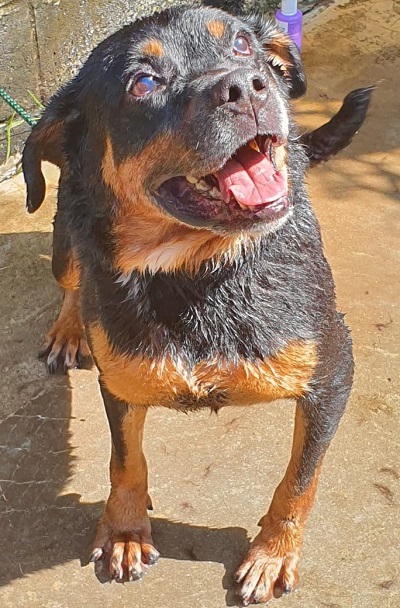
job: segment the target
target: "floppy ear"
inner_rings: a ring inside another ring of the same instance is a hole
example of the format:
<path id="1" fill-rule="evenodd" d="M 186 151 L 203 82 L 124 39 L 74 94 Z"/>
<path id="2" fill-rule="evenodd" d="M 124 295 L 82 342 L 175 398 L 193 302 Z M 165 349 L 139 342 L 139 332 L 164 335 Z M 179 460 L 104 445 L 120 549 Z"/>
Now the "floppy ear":
<path id="1" fill-rule="evenodd" d="M 52 99 L 38 122 L 33 128 L 24 146 L 22 157 L 22 166 L 27 189 L 26 209 L 30 213 L 35 212 L 40 206 L 44 199 L 46 187 L 41 165 L 42 159 L 50 162 L 62 168 L 65 158 L 63 146 L 64 134 L 66 124 L 78 115 L 76 107 L 74 89 L 69 85 L 57 93 Z"/>
<path id="2" fill-rule="evenodd" d="M 305 94 L 307 87 L 306 78 L 299 50 L 295 43 L 282 31 L 276 27 L 272 21 L 267 22 L 260 16 L 251 16 L 244 20 L 250 24 L 265 50 L 267 62 L 282 73 L 282 77 L 289 83 L 290 98 L 297 98 Z"/>

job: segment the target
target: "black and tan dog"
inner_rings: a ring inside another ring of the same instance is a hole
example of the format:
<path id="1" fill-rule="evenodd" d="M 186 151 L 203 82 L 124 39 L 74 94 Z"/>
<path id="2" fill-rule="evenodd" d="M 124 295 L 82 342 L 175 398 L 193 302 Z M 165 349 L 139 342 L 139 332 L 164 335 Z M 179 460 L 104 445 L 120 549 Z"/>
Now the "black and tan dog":
<path id="1" fill-rule="evenodd" d="M 356 92 L 348 101 L 342 120 L 300 140 L 290 115 L 289 99 L 305 92 L 305 80 L 298 51 L 287 37 L 256 17 L 240 20 L 213 8 L 174 8 L 125 27 L 98 46 L 75 79 L 55 95 L 25 146 L 23 165 L 28 192 L 27 207 L 31 213 L 39 207 L 46 191 L 40 163 L 45 158 L 61 166 L 57 212 L 54 225 L 53 271 L 64 292 L 62 311 L 45 344 L 48 367 L 71 366 L 88 352 L 85 331 L 98 369 L 100 385 L 112 433 L 111 491 L 93 547 L 92 560 L 106 559 L 112 577 L 136 579 L 159 557 L 151 536 L 146 461 L 142 451 L 143 428 L 148 407 L 157 405 L 185 411 L 234 405 L 249 405 L 281 398 L 297 399 L 293 447 L 289 465 L 237 576 L 243 603 L 268 601 L 279 586 L 285 593 L 295 588 L 304 527 L 313 503 L 322 461 L 344 410 L 352 382 L 353 366 L 349 333 L 336 307 L 332 274 L 323 253 L 319 227 L 307 197 L 303 179 L 307 163 L 303 142 L 310 143 L 309 156 L 321 160 L 345 145 L 364 118 L 370 91 Z"/>

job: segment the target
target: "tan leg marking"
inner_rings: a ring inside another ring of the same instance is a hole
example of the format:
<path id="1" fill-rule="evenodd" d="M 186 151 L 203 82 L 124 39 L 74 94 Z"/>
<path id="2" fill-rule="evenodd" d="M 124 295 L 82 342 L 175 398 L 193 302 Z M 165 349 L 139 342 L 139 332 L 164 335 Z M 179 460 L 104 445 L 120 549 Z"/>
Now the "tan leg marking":
<path id="1" fill-rule="evenodd" d="M 92 561 L 96 561 L 101 558 L 108 562 L 109 572 L 111 578 L 121 579 L 125 577 L 131 580 L 141 579 L 146 570 L 147 566 L 156 562 L 160 555 L 153 545 L 150 521 L 146 511 L 149 505 L 149 497 L 147 491 L 147 464 L 142 450 L 143 430 L 147 409 L 131 407 L 123 419 L 122 428 L 122 435 L 126 448 L 126 452 L 123 465 L 119 461 L 113 447 L 110 466 L 111 491 L 102 517 L 100 521 L 97 533 L 92 550 Z"/>
<path id="2" fill-rule="evenodd" d="M 252 543 L 249 552 L 236 574 L 237 581 L 241 583 L 240 596 L 244 604 L 267 602 L 273 597 L 275 591 L 281 590 L 285 593 L 289 592 L 295 588 L 298 580 L 298 564 L 302 548 L 303 534 L 305 523 L 313 505 L 321 466 L 320 462 L 311 481 L 306 489 L 299 494 L 297 487 L 297 482 L 304 445 L 306 429 L 305 417 L 300 406 L 297 405 L 292 452 L 290 461 L 284 477 L 276 490 L 268 512 L 260 521 L 261 530 Z"/>
<path id="3" fill-rule="evenodd" d="M 78 290 L 80 281 L 80 272 L 79 265 L 72 251 L 68 256 L 66 263 L 66 267 L 64 272 L 62 276 L 57 275 L 56 278 L 58 283 L 63 289 L 68 290 Z"/>

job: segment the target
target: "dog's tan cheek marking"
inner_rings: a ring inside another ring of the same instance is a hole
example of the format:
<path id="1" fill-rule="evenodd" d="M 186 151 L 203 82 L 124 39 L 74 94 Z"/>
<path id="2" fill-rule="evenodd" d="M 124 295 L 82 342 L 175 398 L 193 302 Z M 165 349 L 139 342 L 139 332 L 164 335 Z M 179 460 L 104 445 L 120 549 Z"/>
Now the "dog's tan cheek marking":
<path id="1" fill-rule="evenodd" d="M 214 257 L 222 259 L 231 260 L 238 254 L 243 241 L 243 237 L 221 237 L 208 230 L 194 229 L 177 221 L 157 208 L 148 198 L 142 187 L 143 179 L 152 166 L 160 164 L 164 158 L 173 153 L 178 158 L 188 153 L 185 149 L 166 136 L 160 138 L 136 157 L 131 157 L 116 166 L 111 141 L 107 139 L 102 164 L 102 172 L 104 183 L 112 189 L 118 200 L 113 217 L 113 227 L 116 239 L 115 263 L 118 270 L 125 275 L 135 270 L 156 272 L 160 270 L 168 272 L 184 269 L 190 272 L 196 272 L 204 261 Z"/>
<path id="2" fill-rule="evenodd" d="M 149 176 L 162 174 L 171 170 L 169 166 L 170 159 L 188 159 L 190 152 L 182 143 L 168 133 L 162 133 L 137 154 L 129 156 L 117 164 L 114 157 L 113 144 L 108 136 L 105 143 L 105 150 L 102 162 L 102 174 L 104 182 L 114 191 L 119 200 L 118 210 L 120 215 L 136 213 L 137 208 L 143 206 L 143 200 L 148 201 L 144 186 L 144 182 Z M 151 203 L 151 207 L 156 210 L 155 205 Z"/>
<path id="3" fill-rule="evenodd" d="M 268 42 L 266 46 L 271 55 L 275 56 L 277 60 L 281 63 L 286 67 L 291 66 L 290 55 L 290 39 L 284 34 L 277 30 L 275 30 L 275 33 Z"/>
<path id="4" fill-rule="evenodd" d="M 215 37 L 219 39 L 221 39 L 224 33 L 225 29 L 224 23 L 218 20 L 213 20 L 207 23 L 207 27 L 210 33 Z"/>
<path id="5" fill-rule="evenodd" d="M 101 372 L 102 380 L 113 395 L 126 402 L 144 406 L 157 405 L 172 405 L 178 396 L 190 395 L 199 399 L 206 397 L 214 390 L 225 393 L 232 404 L 243 405 L 282 398 L 299 397 L 306 393 L 317 361 L 315 343 L 311 341 L 303 341 L 293 342 L 274 356 L 258 363 L 242 360 L 237 365 L 218 359 L 199 363 L 189 372 L 183 364 L 175 363 L 168 358 L 153 361 L 145 357 L 131 357 L 114 351 L 104 330 L 99 324 L 93 324 L 89 330 L 93 352 Z"/>
<path id="6" fill-rule="evenodd" d="M 101 169 L 104 183 L 115 193 L 118 198 L 120 198 L 124 195 L 115 164 L 114 157 L 111 140 L 108 136 L 105 143 L 105 150 L 102 162 Z"/>

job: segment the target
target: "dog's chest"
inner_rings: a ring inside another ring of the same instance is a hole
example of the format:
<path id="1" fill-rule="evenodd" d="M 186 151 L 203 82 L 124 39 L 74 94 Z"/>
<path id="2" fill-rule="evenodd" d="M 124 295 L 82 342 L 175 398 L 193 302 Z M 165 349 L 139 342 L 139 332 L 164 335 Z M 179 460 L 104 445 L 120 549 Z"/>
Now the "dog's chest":
<path id="1" fill-rule="evenodd" d="M 206 406 L 216 409 L 224 405 L 232 404 L 243 405 L 290 397 L 299 397 L 307 392 L 309 383 L 317 362 L 315 345 L 313 341 L 298 340 L 290 343 L 278 353 L 263 360 L 253 360 L 240 358 L 233 362 L 223 357 L 215 357 L 203 360 L 190 367 L 180 357 L 149 358 L 143 355 L 132 356 L 115 352 L 101 326 L 95 324 L 90 327 L 91 344 L 101 372 L 102 379 L 109 391 L 123 401 L 136 405 L 147 406 L 159 405 L 181 409 L 195 409 Z"/>

